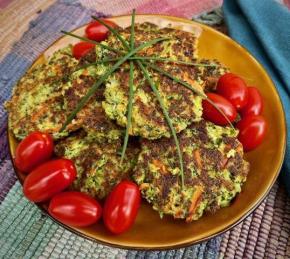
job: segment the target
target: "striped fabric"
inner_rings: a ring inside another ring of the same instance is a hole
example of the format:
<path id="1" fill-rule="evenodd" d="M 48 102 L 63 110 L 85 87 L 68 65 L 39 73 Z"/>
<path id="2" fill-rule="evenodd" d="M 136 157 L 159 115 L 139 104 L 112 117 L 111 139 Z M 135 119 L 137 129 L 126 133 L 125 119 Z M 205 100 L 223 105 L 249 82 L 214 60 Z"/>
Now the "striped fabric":
<path id="1" fill-rule="evenodd" d="M 221 5 L 223 0 L 194 0 L 196 1 L 188 0 L 152 0 L 148 1 L 140 0 L 125 0 L 104 1 L 84 0 L 80 0 L 83 6 L 85 6 L 90 9 L 97 10 L 107 15 L 112 15 L 110 14 L 119 15 L 126 14 L 130 13 L 133 8 L 136 8 L 137 13 L 154 13 L 152 14 L 160 13 L 170 15 L 183 17 L 187 18 L 191 18 L 192 16 L 203 12 L 207 12 L 213 10 L 213 8 Z"/>
<path id="2" fill-rule="evenodd" d="M 285 190 L 277 184 L 275 184 L 267 198 L 255 211 L 252 215 L 245 219 L 241 224 L 224 234 L 221 242 L 220 251 L 220 256 L 228 258 L 290 258 L 290 240 L 289 236 L 290 226 L 290 200 L 287 196 Z"/>
<path id="3" fill-rule="evenodd" d="M 8 154 L 8 147 L 6 133 L 7 115 L 3 108 L 3 103 L 11 94 L 11 89 L 37 56 L 56 39 L 60 36 L 60 29 L 70 30 L 89 21 L 91 14 L 104 15 L 114 15 L 129 12 L 134 6 L 139 12 L 164 13 L 188 17 L 195 16 L 195 19 L 211 24 L 222 22 L 219 11 L 197 17 L 197 13 L 210 10 L 219 5 L 220 1 L 209 0 L 189 1 L 164 0 L 154 1 L 135 0 L 95 1 L 87 0 L 73 1 L 69 0 L 57 1 L 26 0 L 16 1 L 0 0 L 0 142 L 0 258 L 264 258 L 290 258 L 290 241 L 289 237 L 290 225 L 290 201 L 282 187 L 276 184 L 265 201 L 260 205 L 254 213 L 233 229 L 222 235 L 201 244 L 178 250 L 143 252 L 111 248 L 84 239 L 69 232 L 53 222 L 39 211 L 36 206 L 28 202 L 23 196 L 20 185 L 15 176 Z"/>

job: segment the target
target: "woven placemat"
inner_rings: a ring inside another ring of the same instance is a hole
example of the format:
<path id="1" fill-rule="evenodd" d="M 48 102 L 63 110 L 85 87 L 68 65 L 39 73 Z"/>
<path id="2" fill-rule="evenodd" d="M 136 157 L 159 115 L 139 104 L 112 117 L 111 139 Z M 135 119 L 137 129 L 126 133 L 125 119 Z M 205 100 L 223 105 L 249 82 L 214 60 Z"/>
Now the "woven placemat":
<path id="1" fill-rule="evenodd" d="M 111 248 L 84 239 L 71 233 L 53 222 L 39 211 L 36 206 L 28 202 L 23 196 L 20 185 L 15 176 L 8 154 L 8 148 L 6 132 L 7 116 L 3 108 L 3 103 L 11 94 L 11 89 L 37 56 L 56 39 L 60 36 L 60 29 L 70 30 L 89 21 L 91 13 L 102 17 L 101 9 L 93 9 L 95 2 L 81 0 L 82 4 L 86 3 L 86 7 L 75 1 L 51 1 L 49 6 L 42 1 L 37 0 L 33 6 L 36 15 L 29 12 L 33 18 L 24 34 L 17 32 L 14 38 L 19 40 L 13 45 L 6 43 L 6 51 L 0 55 L 0 213 L 0 258 L 216 258 L 220 257 L 231 258 L 260 258 L 264 257 L 271 258 L 285 258 L 290 257 L 290 242 L 289 238 L 290 224 L 290 213 L 289 200 L 286 195 L 284 189 L 276 184 L 267 198 L 253 214 L 236 227 L 223 235 L 201 244 L 178 250 L 143 252 Z M 222 23 L 220 10 L 194 18 L 212 25 Z M 3 39 L 0 32 L 0 50 Z M 162 6 L 158 5 L 158 10 L 163 13 Z M 132 1 L 135 8 L 138 1 Z M 184 0 L 184 5 L 192 4 Z M 126 2 L 126 6 L 130 6 L 130 1 Z M 0 24 L 3 20 L 1 13 Z"/>

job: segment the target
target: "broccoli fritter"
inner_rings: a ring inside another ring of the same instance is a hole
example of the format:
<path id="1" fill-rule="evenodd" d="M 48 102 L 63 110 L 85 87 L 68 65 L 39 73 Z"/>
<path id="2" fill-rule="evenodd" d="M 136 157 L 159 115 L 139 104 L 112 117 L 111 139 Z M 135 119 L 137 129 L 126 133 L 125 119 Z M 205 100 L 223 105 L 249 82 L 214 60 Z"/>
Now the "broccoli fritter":
<path id="1" fill-rule="evenodd" d="M 241 190 L 241 186 L 246 179 L 249 168 L 249 164 L 243 158 L 243 149 L 241 143 L 237 140 L 235 131 L 231 128 L 217 126 L 209 122 L 202 121 L 194 123 L 181 133 L 178 136 L 183 155 L 185 184 L 183 188 L 181 186 L 181 174 L 174 140 L 163 138 L 158 140 L 150 141 L 144 139 L 141 144 L 141 150 L 133 177 L 140 187 L 143 196 L 161 215 L 166 214 L 172 215 L 176 218 L 186 219 L 187 222 L 200 218 L 205 211 L 215 211 L 221 207 L 228 206 L 230 202 Z"/>
<path id="2" fill-rule="evenodd" d="M 37 130 L 52 134 L 54 139 L 60 139 L 72 132 L 82 128 L 87 131 L 92 138 L 99 142 L 109 142 L 120 138 L 123 134 L 124 130 L 108 119 L 102 107 L 104 88 L 100 88 L 84 107 L 79 111 L 73 121 L 66 127 L 65 131 L 61 132 L 59 131 L 69 115 L 74 109 L 81 99 L 98 79 L 95 66 L 91 66 L 83 69 L 82 65 L 87 64 L 87 61 L 93 62 L 96 57 L 94 49 L 80 60 L 80 62 L 72 57 L 71 45 L 54 53 L 47 63 L 42 64 L 27 72 L 23 78 L 18 83 L 14 90 L 11 100 L 6 103 L 6 107 L 9 113 L 9 127 L 13 132 L 17 138 L 22 139 L 31 132 Z"/>
<path id="3" fill-rule="evenodd" d="M 44 132 L 51 133 L 55 139 L 62 137 L 75 129 L 75 125 L 72 124 L 68 126 L 65 132 L 59 133 L 62 124 L 66 119 L 66 115 L 63 111 L 62 106 L 63 99 L 61 95 L 61 90 L 68 80 L 70 75 L 76 66 L 78 61 L 71 56 L 71 45 L 65 48 L 55 52 L 48 62 L 37 66 L 29 71 L 20 79 L 13 91 L 12 99 L 6 103 L 6 108 L 9 113 L 9 127 L 17 138 L 22 139 L 31 132 L 37 130 Z"/>
<path id="4" fill-rule="evenodd" d="M 77 178 L 72 184 L 71 189 L 84 192 L 95 198 L 102 199 L 111 191 L 113 187 L 123 179 L 128 178 L 132 169 L 136 163 L 137 157 L 139 150 L 138 144 L 130 142 L 126 151 L 126 155 L 122 165 L 120 163 L 120 157 L 119 152 L 122 148 L 121 141 L 116 141 L 109 143 L 99 143 L 95 141 L 83 131 L 81 131 L 73 134 L 65 139 L 59 141 L 55 147 L 55 152 L 57 156 L 71 159 L 75 164 L 77 171 Z"/>
<path id="5" fill-rule="evenodd" d="M 119 126 L 107 117 L 102 106 L 102 102 L 104 99 L 104 88 L 100 87 L 81 110 L 77 113 L 73 123 L 77 125 L 82 128 L 89 134 L 91 138 L 99 142 L 110 142 L 118 139 L 123 136 L 124 130 Z M 64 102 L 63 109 L 68 113 L 72 112 L 81 99 L 89 90 L 97 80 L 96 69 L 93 65 L 85 69 L 81 69 L 71 75 L 71 80 L 66 85 L 63 89 L 63 94 Z"/>
<path id="6" fill-rule="evenodd" d="M 134 73 L 134 94 L 132 114 L 132 123 L 129 132 L 130 135 L 139 136 L 150 139 L 157 139 L 163 136 L 170 137 L 170 130 L 164 117 L 159 103 L 150 86 L 144 77 L 138 66 L 135 66 Z M 171 39 L 156 44 L 141 51 L 138 55 L 147 57 L 154 56 L 176 60 L 189 61 L 195 61 L 197 55 L 197 51 L 196 47 L 197 39 L 194 34 L 170 28 L 161 28 L 149 23 L 136 25 L 135 32 L 135 46 L 158 37 L 167 37 Z M 180 132 L 194 121 L 200 121 L 202 112 L 201 97 L 165 76 L 148 68 L 152 78 L 155 83 L 175 128 L 176 132 Z M 107 80 L 104 94 L 105 98 L 103 105 L 106 113 L 109 118 L 116 121 L 119 125 L 125 127 L 127 122 L 127 111 L 129 87 L 129 68 L 127 62 Z M 162 62 L 155 62 L 155 65 L 167 71 L 176 77 L 188 82 L 194 88 L 203 91 L 202 87 L 196 79 L 198 71 L 198 67 Z M 98 59 L 102 59 L 117 56 L 113 52 L 97 47 L 97 53 Z M 104 43 L 120 50 L 124 49 L 112 34 Z M 97 65 L 98 74 L 103 74 L 111 65 L 110 63 Z M 129 29 L 119 30 L 119 33 L 128 41 L 130 34 Z"/>

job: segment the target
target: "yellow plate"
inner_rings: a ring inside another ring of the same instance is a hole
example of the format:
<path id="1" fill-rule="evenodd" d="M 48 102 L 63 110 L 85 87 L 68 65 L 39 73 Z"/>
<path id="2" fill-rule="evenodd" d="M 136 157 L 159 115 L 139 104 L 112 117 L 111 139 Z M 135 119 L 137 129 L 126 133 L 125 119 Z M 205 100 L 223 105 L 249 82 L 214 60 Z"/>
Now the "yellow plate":
<path id="1" fill-rule="evenodd" d="M 179 18 L 159 15 L 138 15 L 135 22 L 143 22 L 148 21 L 163 26 L 170 24 L 176 28 L 201 34 L 198 47 L 200 58 L 217 59 L 230 68 L 232 72 L 236 73 L 245 79 L 249 85 L 253 85 L 259 88 L 264 100 L 264 115 L 269 125 L 266 139 L 260 147 L 253 151 L 246 154 L 246 159 L 251 163 L 251 169 L 247 181 L 244 185 L 240 194 L 229 207 L 221 209 L 214 214 L 207 214 L 198 221 L 188 224 L 179 220 L 173 220 L 170 216 L 160 219 L 158 213 L 151 208 L 144 200 L 134 226 L 127 232 L 121 235 L 112 235 L 105 228 L 102 222 L 86 228 L 78 228 L 64 227 L 84 237 L 106 244 L 123 248 L 142 249 L 165 249 L 182 247 L 209 239 L 231 228 L 252 212 L 261 202 L 269 191 L 278 176 L 284 157 L 286 132 L 284 112 L 280 100 L 273 83 L 261 65 L 242 47 L 226 36 L 209 27 L 195 23 L 191 21 Z M 77 42 L 74 38 L 66 36 L 55 42 L 37 59 L 36 63 L 40 63 L 54 51 L 70 43 Z M 113 17 L 110 19 L 122 26 L 130 26 L 130 16 Z M 17 143 L 11 132 L 8 132 L 11 154 L 13 158 Z M 75 30 L 83 36 L 84 27 Z M 22 183 L 23 177 L 16 169 L 16 173 Z M 41 204 L 40 209 L 45 210 L 45 206 Z"/>

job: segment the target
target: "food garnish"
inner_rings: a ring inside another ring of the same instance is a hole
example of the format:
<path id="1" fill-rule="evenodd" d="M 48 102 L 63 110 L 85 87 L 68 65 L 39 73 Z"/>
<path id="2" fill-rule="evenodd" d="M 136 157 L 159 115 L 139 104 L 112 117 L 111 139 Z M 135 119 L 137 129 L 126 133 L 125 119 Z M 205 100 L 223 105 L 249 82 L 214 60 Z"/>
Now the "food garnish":
<path id="1" fill-rule="evenodd" d="M 102 214 L 102 208 L 98 201 L 97 201 L 90 196 L 81 192 L 67 191 L 68 192 L 63 192 L 55 195 L 50 201 L 48 210 L 51 216 L 52 216 L 61 222 L 70 226 L 79 227 L 83 227 L 88 226 L 94 224 L 101 218 Z"/>
<path id="2" fill-rule="evenodd" d="M 246 85 L 246 84 L 242 78 L 232 73 L 228 73 L 220 77 L 217 84 L 217 90 L 216 88 L 217 93 L 223 96 L 229 100 L 237 110 L 240 110 L 246 105 L 248 97 L 248 89 Z"/>
<path id="3" fill-rule="evenodd" d="M 59 193 L 68 187 L 75 180 L 77 173 L 74 164 L 71 160 L 65 159 L 57 159 L 46 162 L 40 165 L 31 172 L 29 174 L 24 181 L 23 190 L 24 195 L 31 201 L 36 202 L 42 202 L 52 198 L 55 194 Z"/>
<path id="4" fill-rule="evenodd" d="M 251 115 L 259 115 L 262 113 L 263 107 L 263 100 L 261 95 L 259 91 L 256 87 L 250 87 L 252 86 L 248 87 L 248 99 L 246 105 L 242 108 L 240 112 L 242 116 Z"/>
<path id="5" fill-rule="evenodd" d="M 65 31 L 62 30 L 61 32 L 66 35 L 76 38 L 80 39 L 82 41 L 90 43 L 101 46 L 102 48 L 113 51 L 114 52 L 120 53 L 118 52 L 121 52 L 111 47 L 98 42 L 93 40 L 87 39 L 89 38 L 82 37 L 73 33 Z"/>
<path id="6" fill-rule="evenodd" d="M 173 76 L 169 73 L 152 64 L 148 63 L 146 63 L 146 65 L 166 76 L 176 82 L 182 85 L 200 96 L 205 100 L 211 104 L 217 111 L 227 122 L 232 128 L 234 131 L 235 129 L 233 125 L 232 125 L 231 121 L 227 116 L 211 99 L 207 97 L 207 95 L 198 90 L 199 89 L 194 88 L 189 84 L 188 83 Z"/>
<path id="7" fill-rule="evenodd" d="M 128 60 L 135 60 L 148 61 L 146 60 L 153 61 L 158 61 L 168 63 L 173 63 L 186 65 L 190 66 L 209 67 L 217 67 L 217 65 L 213 64 L 198 63 L 192 62 L 182 61 L 173 59 L 156 57 L 157 56 L 146 56 L 148 57 L 140 56 L 131 56 L 133 57 L 129 57 Z M 120 60 L 121 57 L 118 57 L 114 58 L 108 58 L 96 61 L 97 62 L 90 63 L 83 66 L 82 66 L 75 71 L 77 71 L 80 69 L 86 68 L 92 66 L 100 64 L 112 62 Z M 151 63 L 145 64 L 149 66 L 150 65 L 153 69 L 153 64 Z M 161 72 L 162 70 L 159 71 L 161 73 L 166 73 L 165 71 Z M 179 80 L 182 82 L 184 81 Z M 157 69 L 154 70 L 156 70 L 158 71 Z"/>
<path id="8" fill-rule="evenodd" d="M 208 98 L 203 100 L 203 115 L 204 119 L 208 120 L 218 125 L 227 125 L 229 120 L 232 124 L 235 121 L 237 116 L 237 112 L 234 106 L 227 99 L 220 95 L 215 93 L 207 93 Z M 213 102 L 220 110 L 222 110 L 228 120 L 226 120 L 218 111 L 215 106 L 212 105 Z M 211 102 L 207 101 L 211 99 Z"/>
<path id="9" fill-rule="evenodd" d="M 184 186 L 184 174 L 183 163 L 183 159 L 180 147 L 178 138 L 177 137 L 176 132 L 173 126 L 172 122 L 166 109 L 162 99 L 148 71 L 139 60 L 140 64 L 139 65 L 146 79 L 149 83 L 162 109 L 164 116 L 165 117 L 167 122 L 170 129 L 176 145 L 178 157 L 179 158 L 180 170 L 181 179 L 181 183 L 182 189 Z"/>
<path id="10" fill-rule="evenodd" d="M 104 40 L 107 38 L 109 31 L 105 26 L 97 21 L 93 21 L 95 22 L 91 22 L 87 27 L 86 26 L 85 33 L 88 39 L 94 40 L 99 42 Z M 111 27 L 115 27 L 117 26 L 114 22 L 107 20 L 103 20 L 103 22 L 111 26 Z"/>
<path id="11" fill-rule="evenodd" d="M 259 115 L 247 115 L 238 122 L 236 126 L 239 130 L 239 134 L 238 137 L 239 141 L 243 144 L 243 147 L 246 152 L 254 149 L 262 143 L 265 137 L 266 132 L 267 128 L 267 124 L 263 116 Z"/>
<path id="12" fill-rule="evenodd" d="M 127 112 L 127 118 L 126 129 L 124 139 L 123 146 L 121 154 L 121 165 L 122 165 L 126 150 L 128 142 L 129 136 L 129 131 L 131 126 L 132 114 L 133 97 L 134 93 L 133 85 L 134 77 L 134 65 L 132 60 L 130 60 L 129 65 L 130 63 L 129 82 L 129 96 Z M 135 14 L 135 10 L 133 10 L 133 12 L 131 24 L 130 46 L 130 47 L 131 52 L 134 48 L 134 30 Z"/>
<path id="13" fill-rule="evenodd" d="M 120 234 L 126 231 L 134 224 L 141 202 L 141 194 L 138 185 L 131 181 L 125 180 L 114 187 L 111 193 L 107 197 L 104 205 L 103 214 L 103 220 L 105 225 L 112 233 L 116 234 Z"/>
<path id="14" fill-rule="evenodd" d="M 72 52 L 73 56 L 77 59 L 79 59 L 88 53 L 95 45 L 95 44 L 87 42 L 80 42 L 78 43 L 73 46 Z"/>
<path id="15" fill-rule="evenodd" d="M 52 156 L 54 147 L 53 140 L 49 134 L 36 131 L 31 133 L 24 139 L 19 143 L 16 149 L 15 156 L 15 164 L 18 169 L 25 173 L 28 173 L 42 163 L 48 160 Z"/>

